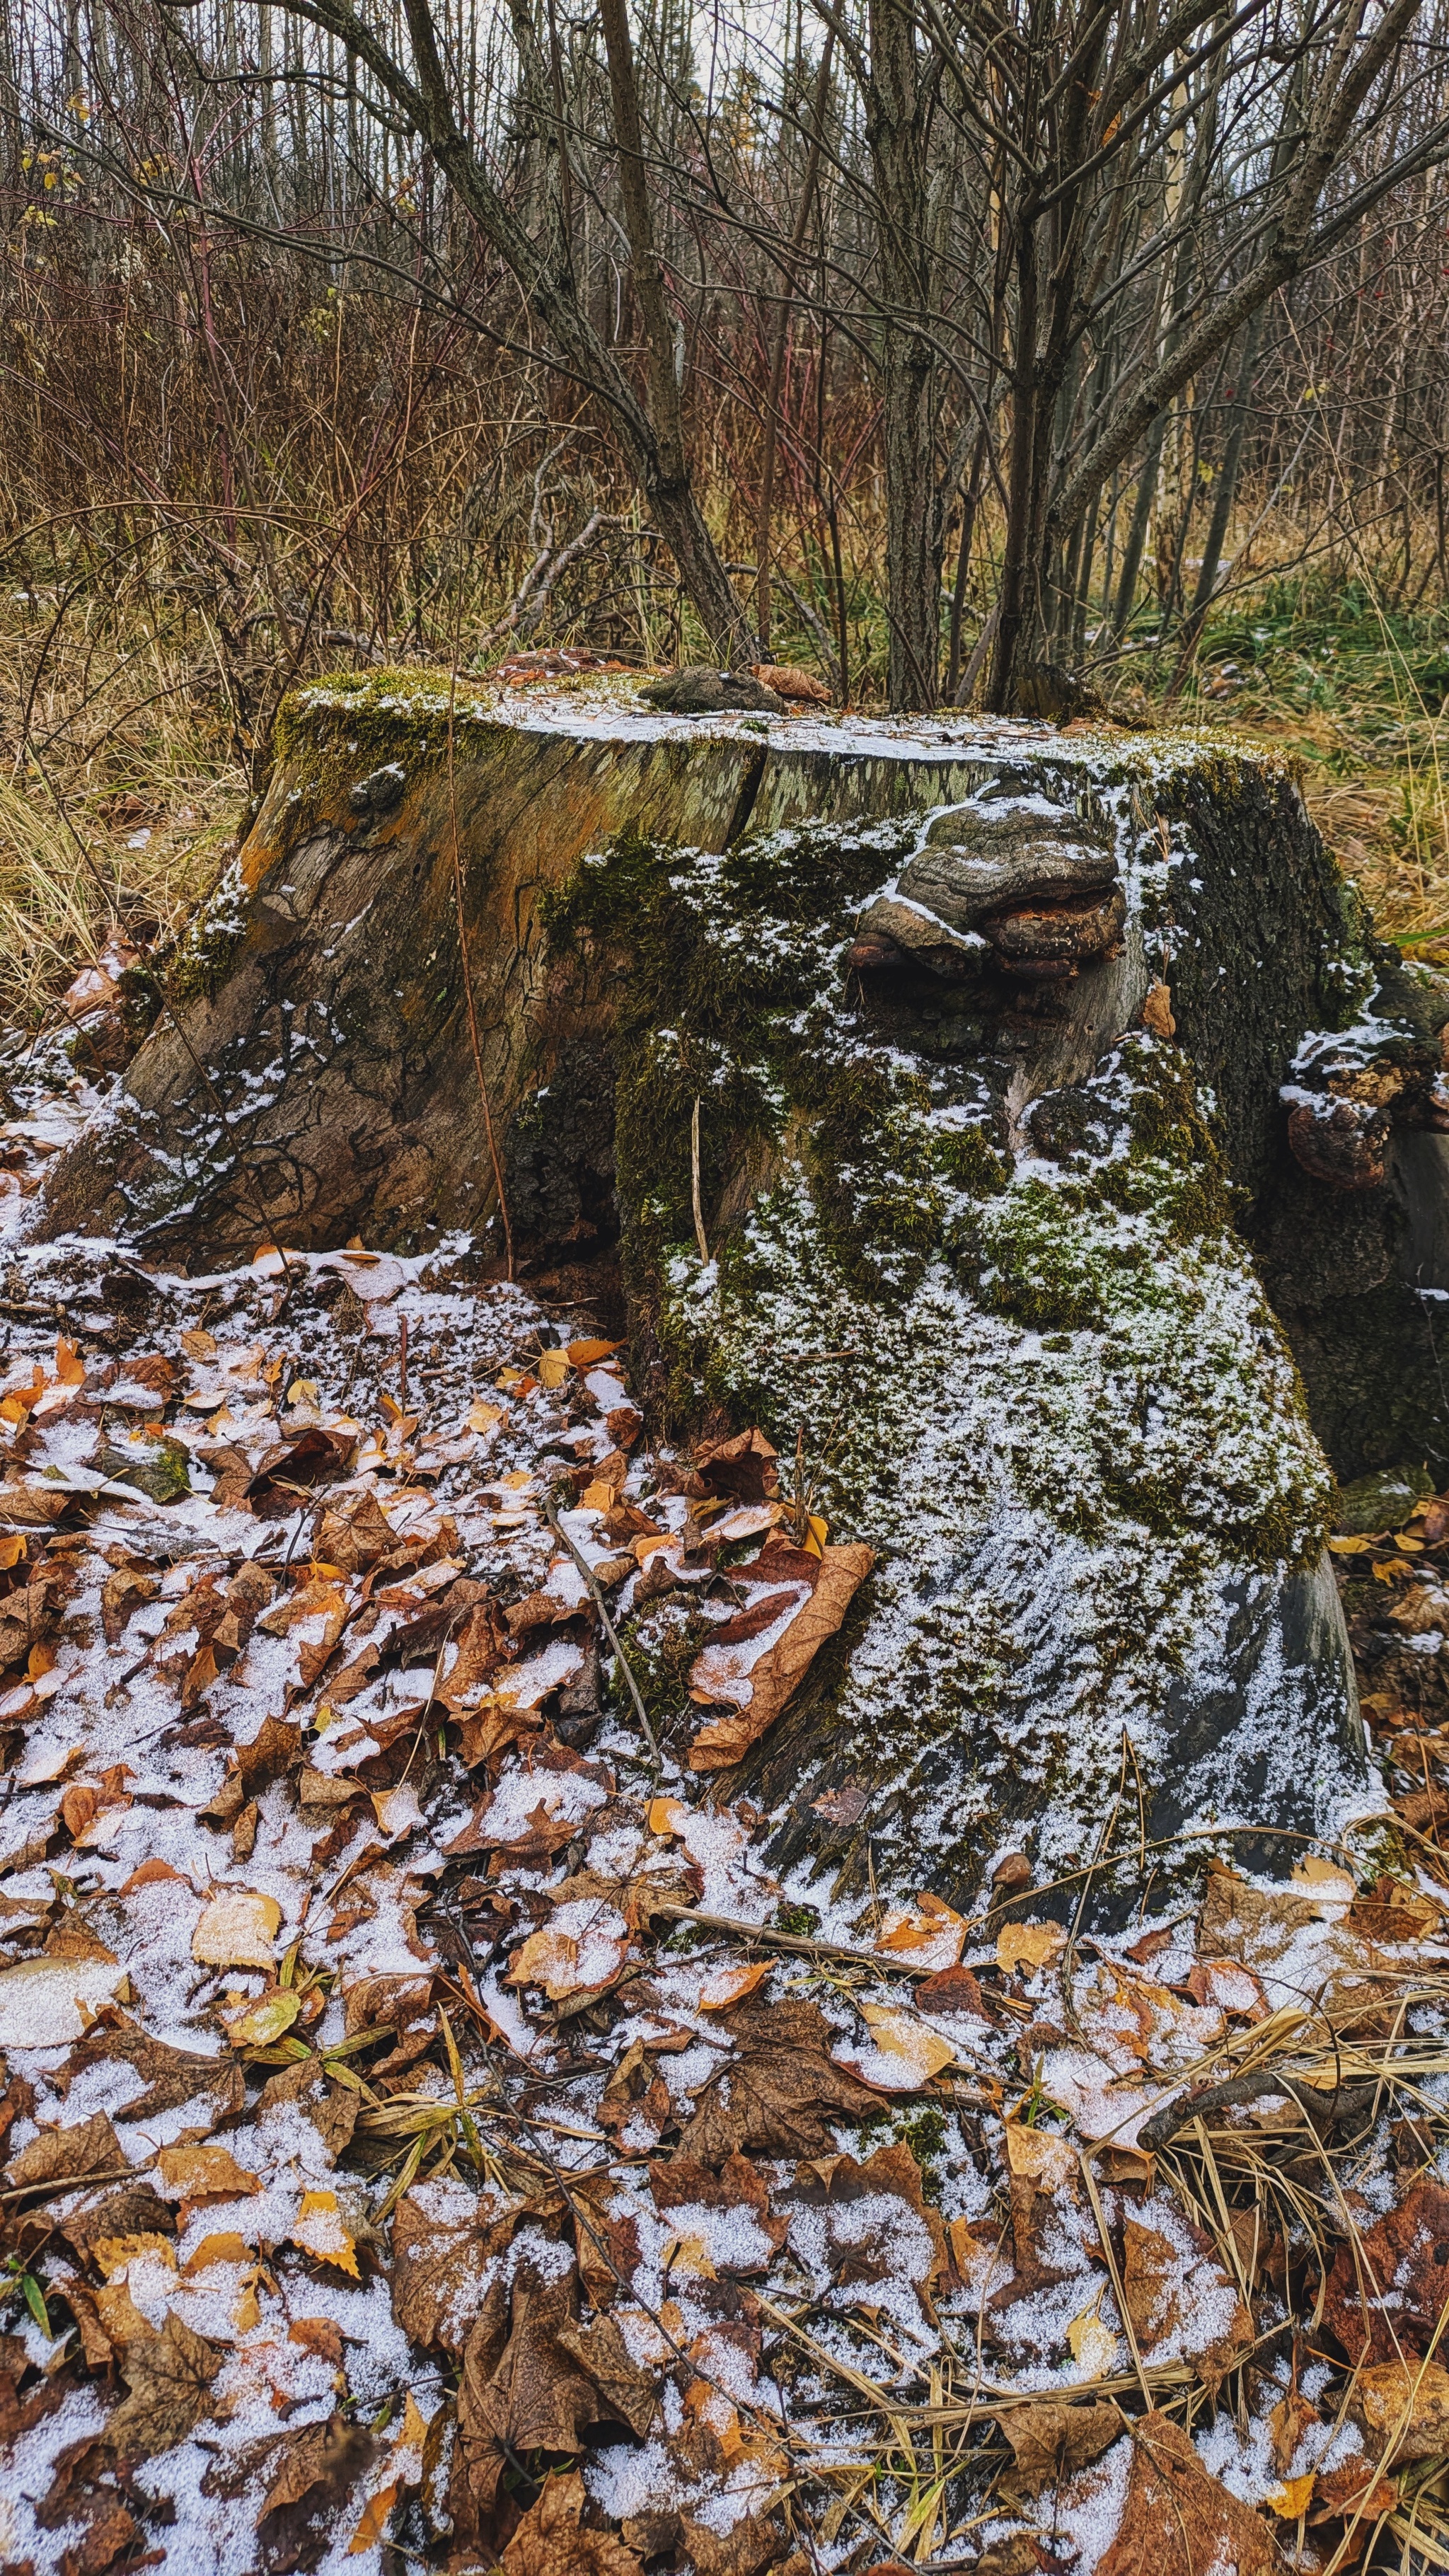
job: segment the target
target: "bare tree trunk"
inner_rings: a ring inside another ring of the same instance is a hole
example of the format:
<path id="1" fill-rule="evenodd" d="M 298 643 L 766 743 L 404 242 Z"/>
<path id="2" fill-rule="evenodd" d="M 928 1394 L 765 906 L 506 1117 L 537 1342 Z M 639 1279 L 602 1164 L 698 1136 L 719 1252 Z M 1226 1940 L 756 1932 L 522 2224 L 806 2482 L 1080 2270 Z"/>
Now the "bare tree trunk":
<path id="1" fill-rule="evenodd" d="M 895 710 L 931 710 L 937 703 L 942 536 L 934 462 L 939 410 L 937 359 L 930 318 L 932 277 L 927 150 L 931 102 L 926 66 L 918 52 L 913 18 L 900 0 L 870 0 L 870 75 L 866 97 L 866 130 L 877 200 L 882 301 L 882 374 L 890 704 Z"/>

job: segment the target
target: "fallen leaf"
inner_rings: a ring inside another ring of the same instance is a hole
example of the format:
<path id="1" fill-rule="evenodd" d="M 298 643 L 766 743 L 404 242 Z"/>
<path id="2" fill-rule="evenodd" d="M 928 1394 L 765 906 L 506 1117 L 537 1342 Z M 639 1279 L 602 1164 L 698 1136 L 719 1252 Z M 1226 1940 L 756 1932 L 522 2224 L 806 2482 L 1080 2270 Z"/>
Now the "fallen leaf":
<path id="1" fill-rule="evenodd" d="M 203 1908 L 192 1936 L 191 1955 L 199 1965 L 271 1968 L 275 1955 L 275 1936 L 281 1924 L 282 1910 L 275 1898 L 242 1886 L 217 1886 Z"/>
<path id="2" fill-rule="evenodd" d="M 1110 2376 L 1115 2369 L 1117 2357 L 1117 2337 L 1101 2318 L 1095 2305 L 1069 2322 L 1066 2333 L 1068 2347 L 1084 2379 L 1090 2381 Z"/>
<path id="3" fill-rule="evenodd" d="M 618 1979 L 628 1957 L 630 1934 L 625 1918 L 614 1906 L 589 1899 L 568 1902 L 556 1908 L 548 1923 L 523 1941 L 505 1980 L 508 1984 L 538 1983 L 551 2001 L 602 1994 Z"/>
<path id="4" fill-rule="evenodd" d="M 1233 2570 L 1233 2576 L 1269 2576 L 1280 2561 L 1268 2526 L 1206 2470 L 1188 2434 L 1173 2420 L 1153 2411 L 1132 2426 L 1133 2449 L 1126 2499 L 1118 2532 L 1098 2564 L 1096 2576 L 1203 2576 L 1208 2569 Z"/>
<path id="5" fill-rule="evenodd" d="M 1430 2177 L 1415 2183 L 1402 2203 L 1364 2233 L 1357 2243 L 1342 2242 L 1335 2256 L 1324 2299 L 1323 2320 L 1354 2362 L 1390 2362 L 1427 2351 L 1439 2330 L 1449 2277 L 1449 2189 Z"/>
<path id="6" fill-rule="evenodd" d="M 738 1571 L 770 1584 L 771 1593 L 719 1627 L 690 1670 L 690 1693 L 706 1702 L 734 1700 L 733 1712 L 706 1723 L 691 1743 L 689 1759 L 692 1770 L 716 1770 L 734 1763 L 773 1723 L 804 1676 L 820 1647 L 838 1630 L 856 1593 L 875 1563 L 872 1550 L 860 1543 L 826 1547 L 819 1559 L 773 1535 L 751 1567 Z M 775 1618 L 789 1614 L 782 1631 L 752 1656 L 749 1651 L 762 1631 L 750 1623 L 779 1596 Z"/>
<path id="7" fill-rule="evenodd" d="M 190 2277 L 220 2265 L 247 2265 L 252 2258 L 244 2237 L 234 2231 L 219 2231 L 206 2235 L 187 2258 L 181 2269 L 183 2277 Z"/>
<path id="8" fill-rule="evenodd" d="M 110 2416 L 105 2435 L 110 2450 L 119 2455 L 148 2459 L 186 2439 L 212 2407 L 210 2390 L 225 2358 L 223 2352 L 196 2332 L 170 2310 L 160 2331 L 126 2346 L 123 2364 L 129 2394 Z"/>
<path id="9" fill-rule="evenodd" d="M 571 1363 L 566 1351 L 561 1348 L 547 1348 L 540 1353 L 536 1371 L 539 1383 L 546 1391 L 556 1391 L 564 1385 L 571 1372 Z"/>
<path id="10" fill-rule="evenodd" d="M 596 2425 L 622 2422 L 643 2435 L 657 2407 L 656 2387 L 632 2365 L 618 2328 L 606 2317 L 584 2331 L 577 2325 L 577 2274 L 559 2267 L 554 2246 L 524 2237 L 515 2247 L 511 2281 L 499 2274 L 492 2282 L 464 2349 L 447 2505 L 459 2533 L 474 2536 L 492 2512 L 507 2459 L 541 2451 L 570 2454 L 581 2450 L 586 2433 Z"/>
<path id="11" fill-rule="evenodd" d="M 1012 2116 L 1002 2124 L 1009 2171 L 1048 2192 L 1056 2191 L 1076 2178 L 1079 2172 L 1078 2158 L 1068 2140 L 1058 2132 L 1025 2125 Z"/>
<path id="12" fill-rule="evenodd" d="M 997 1964 L 1002 1973 L 1009 1975 L 1019 1968 L 1035 1972 L 1054 1963 L 1066 1947 L 1067 1933 L 1057 1924 L 1026 1925 L 1011 1923 L 1004 1926 L 998 1935 L 996 1947 Z"/>
<path id="13" fill-rule="evenodd" d="M 667 1796 L 656 1796 L 650 1800 L 647 1810 L 647 1822 L 649 1830 L 660 1837 L 675 1837 L 683 1831 L 693 1811 L 682 1800 Z"/>
<path id="14" fill-rule="evenodd" d="M 1396 2361 L 1364 2369 L 1350 2388 L 1349 2406 L 1380 2469 L 1396 2468 L 1416 2459 L 1449 2457 L 1449 2370 L 1436 2361 Z"/>
<path id="15" fill-rule="evenodd" d="M 456 2359 L 482 2307 L 496 2257 L 506 2250 L 524 2213 L 523 2203 L 508 2203 L 492 2192 L 474 2196 L 457 2188 L 441 2195 L 428 2186 L 420 2186 L 402 2196 L 392 2219 L 393 2310 L 400 2326 L 422 2346 L 439 2345 Z"/>
<path id="16" fill-rule="evenodd" d="M 715 2165 L 736 2149 L 746 2153 L 795 2157 L 820 2155 L 834 2145 L 828 2122 L 842 2117 L 858 2119 L 880 2099 L 829 2055 L 834 2033 L 816 2006 L 800 1997 L 774 2003 L 751 1997 L 731 2012 L 725 2025 L 737 2053 L 708 2080 L 683 2131 L 680 2151 Z"/>
<path id="17" fill-rule="evenodd" d="M 1139 2218 L 1128 2215 L 1123 2220 L 1122 2290 L 1128 2316 L 1143 2360 L 1156 2364 L 1178 2359 L 1193 2360 L 1209 2384 L 1215 2386 L 1252 2346 L 1254 2333 L 1251 2315 L 1216 2258 L 1209 2238 L 1169 2204 L 1160 2203 Z"/>
<path id="18" fill-rule="evenodd" d="M 1311 2469 L 1299 2477 L 1286 2481 L 1264 2499 L 1269 2510 L 1284 2520 L 1298 2520 L 1306 2515 L 1315 2485 L 1315 2472 Z"/>
<path id="19" fill-rule="evenodd" d="M 125 1981 L 126 1971 L 117 1961 L 89 1956 L 32 1958 L 0 1971 L 0 2049 L 46 2048 L 79 2039 L 101 2008 L 112 2001 Z"/>
<path id="20" fill-rule="evenodd" d="M 335 2413 L 326 2422 L 306 2425 L 286 2438 L 256 2526 L 264 2566 L 274 2576 L 289 2576 L 315 2568 L 333 2541 L 342 2504 L 373 2464 L 377 2443 L 368 2432 Z"/>
<path id="21" fill-rule="evenodd" d="M 953 1908 L 927 1892 L 917 1896 L 914 1911 L 909 1907 L 889 1910 L 875 1947 L 934 1973 L 944 1972 L 958 1963 L 965 1940 L 967 1923 Z"/>
<path id="22" fill-rule="evenodd" d="M 229 2040 L 234 2048 L 265 2048 L 271 2046 L 294 2026 L 302 2010 L 302 1998 L 295 1989 L 279 1989 L 245 2005 L 235 2012 L 220 2015 Z"/>
<path id="23" fill-rule="evenodd" d="M 754 1992 L 770 1973 L 770 1961 L 761 1961 L 756 1963 L 718 1969 L 705 1979 L 697 1999 L 697 2009 L 708 2012 L 724 2011 Z"/>
<path id="24" fill-rule="evenodd" d="M 239 2166 L 227 2149 L 208 2146 L 175 2146 L 159 2150 L 157 2162 L 165 2191 L 183 2203 L 183 2213 L 214 2199 L 231 2199 L 255 2195 L 261 2188 L 257 2174 Z"/>
<path id="25" fill-rule="evenodd" d="M 298 2216 L 292 2227 L 290 2240 L 315 2258 L 328 2262 L 354 2279 L 361 2278 L 354 2241 L 344 2224 L 336 2192 L 325 2189 L 303 2192 Z"/>
<path id="26" fill-rule="evenodd" d="M 501 2564 L 506 2576 L 642 2576 L 643 2561 L 617 2538 L 602 2531 L 584 2528 L 582 2518 L 587 2502 L 583 2478 L 575 2471 L 553 2474 L 503 2550 Z"/>
<path id="27" fill-rule="evenodd" d="M 358 2554 L 385 2541 L 387 2525 L 401 2493 L 422 2483 L 428 2428 L 409 2389 L 405 2397 L 403 2422 L 379 2470 L 377 2486 L 369 2497 L 348 2546 L 348 2555 Z"/>
<path id="28" fill-rule="evenodd" d="M 210 2096 L 212 2125 L 241 2111 L 246 2104 L 242 2072 L 230 2058 L 177 2050 L 132 2025 L 90 2031 L 72 2048 L 59 2083 L 64 2093 L 76 2076 L 94 2064 L 130 2064 L 145 2089 L 123 2105 L 127 2121 L 146 2122 L 185 2103 Z"/>
<path id="29" fill-rule="evenodd" d="M 918 2090 L 957 2057 L 954 2046 L 940 2033 L 912 2015 L 890 2007 L 863 2004 L 858 2007 L 873 2043 L 864 2055 L 852 2055 L 848 2047 L 837 2052 L 835 2059 L 875 2090 L 891 2093 Z"/>
<path id="30" fill-rule="evenodd" d="M 11 2188 L 18 2189 L 98 2173 L 124 2172 L 128 2162 L 108 2115 L 102 2112 L 70 2127 L 43 2127 L 4 2169 Z"/>
<path id="31" fill-rule="evenodd" d="M 1119 2409 L 1111 2404 L 1091 2403 L 1077 2406 L 1043 2401 L 1003 2413 L 999 2422 L 1013 2453 L 1016 2486 L 1033 2496 L 1045 2486 L 1055 2485 L 1096 2460 L 1122 2436 L 1126 2426 Z"/>

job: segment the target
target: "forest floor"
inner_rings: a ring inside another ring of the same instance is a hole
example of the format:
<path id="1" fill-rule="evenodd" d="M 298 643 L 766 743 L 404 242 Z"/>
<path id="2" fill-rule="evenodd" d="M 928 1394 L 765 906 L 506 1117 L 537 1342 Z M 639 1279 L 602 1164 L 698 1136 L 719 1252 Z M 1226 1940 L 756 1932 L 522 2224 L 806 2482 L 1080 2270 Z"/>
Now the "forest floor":
<path id="1" fill-rule="evenodd" d="M 1335 1556 L 1403 1843 L 1306 1859 L 1284 1886 L 1210 1868 L 1199 1901 L 1108 1936 L 1027 1920 L 1009 1866 L 991 1912 L 967 1921 L 927 1895 L 867 1906 L 772 1871 L 758 1816 L 689 1766 L 684 1682 L 651 1748 L 609 1633 L 647 1601 L 689 1597 L 772 1652 L 800 1605 L 775 1602 L 763 1549 L 817 1544 L 760 1441 L 689 1459 L 649 1447 L 605 1318 L 479 1275 L 465 1242 L 413 1261 L 356 1247 L 186 1278 L 110 1246 L 0 1246 L 0 2425 L 3 2576 L 505 2568 L 508 2576 L 981 2568 L 983 2576 L 1203 2576 L 1204 2568 L 1449 2567 L 1449 2353 L 1441 2357 L 1449 2197 L 1449 1501 L 1405 1495 Z M 79 679 L 52 702 L 43 768 L 0 801 L 0 923 L 8 948 L 0 1219 L 17 1237 L 45 1162 L 101 1097 L 71 1062 L 61 987 L 110 930 L 149 942 L 179 921 L 241 815 L 245 785 L 201 714 L 120 718 L 84 758 Z M 1304 752 L 1315 811 L 1391 930 L 1432 958 L 1449 916 L 1432 623 L 1398 632 L 1268 599 L 1251 626 L 1215 628 L 1184 718 L 1211 707 Z"/>
<path id="2" fill-rule="evenodd" d="M 0 2114 L 6 2308 L 0 2319 L 0 2564 L 44 2576 L 160 2567 L 195 2576 L 442 2565 L 548 2576 L 981 2567 L 984 2576 L 1116 2576 L 1447 2563 L 1449 2372 L 1438 2360 L 1449 2222 L 1449 1854 L 1444 1856 L 1449 1504 L 1401 1495 L 1389 1528 L 1337 1543 L 1366 1692 L 1403 1823 L 1400 1855 L 1308 1857 L 1285 1886 L 1209 1869 L 1200 1901 L 1106 1937 L 1004 1911 L 1023 1881 L 1006 1865 L 993 1911 L 969 1921 L 923 1892 L 888 1907 L 775 1876 L 754 1813 L 688 1765 L 689 1704 L 659 1709 L 655 1757 L 604 1623 L 678 1592 L 771 1653 L 800 1607 L 761 1556 L 804 1530 L 758 1437 L 684 1459 L 650 1446 L 598 1317 L 478 1276 L 465 1243 L 423 1257 L 263 1252 L 240 1270 L 184 1278 L 104 1244 L 27 1248 L 5 1270 L 0 1502 Z M 13 1221 L 92 1097 L 47 1048 L 11 1085 L 2 1209 Z"/>

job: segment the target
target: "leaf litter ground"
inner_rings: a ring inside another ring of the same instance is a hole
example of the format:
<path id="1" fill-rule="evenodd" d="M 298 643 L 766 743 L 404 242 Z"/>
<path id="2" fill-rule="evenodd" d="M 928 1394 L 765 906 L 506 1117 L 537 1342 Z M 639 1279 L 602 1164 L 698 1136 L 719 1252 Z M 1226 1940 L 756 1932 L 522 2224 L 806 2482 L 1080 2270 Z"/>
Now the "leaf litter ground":
<path id="1" fill-rule="evenodd" d="M 982 2566 L 985 2576 L 1449 2565 L 1449 2129 L 1444 1860 L 1449 1505 L 1403 1493 L 1399 1529 L 1340 1541 L 1339 1572 L 1402 1823 L 1375 1848 L 1307 1855 L 1286 1887 L 1209 1866 L 1199 1901 L 1105 1939 L 1035 1916 L 1026 1866 L 1003 1868 L 995 1911 L 968 1922 L 925 1890 L 862 1906 L 768 1867 L 768 1819 L 719 1793 L 718 1764 L 771 1721 L 867 1570 L 792 1498 L 758 1433 L 681 1458 L 647 1449 L 622 1362 L 591 1318 L 479 1280 L 464 1245 L 423 1258 L 263 1253 L 239 1272 L 185 1279 L 91 1243 L 28 1251 L 8 1272 L 0 1489 L 0 2128 L 4 2128 L 0 2564 L 6 2571 L 506 2569 L 509 2576 Z M 712 1633 L 641 1722 L 628 1648 L 654 1604 L 686 1599 Z M 9 1131 L 10 1200 L 19 1209 L 60 1113 L 41 1110 Z"/>

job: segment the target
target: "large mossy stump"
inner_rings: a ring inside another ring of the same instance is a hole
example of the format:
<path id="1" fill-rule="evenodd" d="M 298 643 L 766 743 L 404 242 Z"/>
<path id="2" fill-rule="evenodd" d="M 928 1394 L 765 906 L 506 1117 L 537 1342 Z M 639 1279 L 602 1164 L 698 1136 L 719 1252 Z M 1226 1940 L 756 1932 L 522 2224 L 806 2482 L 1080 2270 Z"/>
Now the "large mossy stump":
<path id="1" fill-rule="evenodd" d="M 623 685 L 511 702 L 416 676 L 332 682 L 291 703 L 276 778 L 238 865 L 175 964 L 173 998 L 105 1118 L 51 1173 L 42 1226 L 116 1232 L 171 1254 L 280 1240 L 422 1243 L 493 1214 L 496 1145 L 519 1254 L 536 1265 L 623 1262 L 639 1382 L 661 1431 L 759 1423 L 836 1541 L 868 1543 L 876 1569 L 784 1714 L 726 1777 L 774 1817 L 778 1854 L 970 1898 L 1021 1848 L 1044 1878 L 1099 1860 L 1094 1903 L 1116 1904 L 1207 1836 L 1275 1864 L 1375 1801 L 1325 1542 L 1336 1470 L 1449 1454 L 1433 1325 L 1448 1202 L 1438 1069 L 1449 995 L 1380 944 L 1320 844 L 1287 768 L 1232 744 L 1043 725 L 668 717 L 645 712 Z M 700 1721 L 680 1689 L 694 1642 L 681 1596 L 637 1613 L 633 1647 L 683 1762 Z M 468 1028 L 460 899 L 488 1105 L 481 1100 Z"/>

